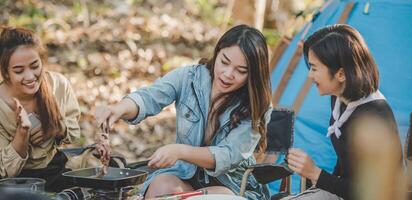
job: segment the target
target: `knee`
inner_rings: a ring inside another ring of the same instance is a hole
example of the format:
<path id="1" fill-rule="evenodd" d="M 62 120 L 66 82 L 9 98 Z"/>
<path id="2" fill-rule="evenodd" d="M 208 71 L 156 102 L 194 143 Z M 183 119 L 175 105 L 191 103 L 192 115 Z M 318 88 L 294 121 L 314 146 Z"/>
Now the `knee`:
<path id="1" fill-rule="evenodd" d="M 161 174 L 161 175 L 156 176 L 150 184 L 145 196 L 147 198 L 149 198 L 161 195 L 178 192 L 185 192 L 185 187 L 179 182 L 182 182 L 179 178 L 172 175 Z"/>

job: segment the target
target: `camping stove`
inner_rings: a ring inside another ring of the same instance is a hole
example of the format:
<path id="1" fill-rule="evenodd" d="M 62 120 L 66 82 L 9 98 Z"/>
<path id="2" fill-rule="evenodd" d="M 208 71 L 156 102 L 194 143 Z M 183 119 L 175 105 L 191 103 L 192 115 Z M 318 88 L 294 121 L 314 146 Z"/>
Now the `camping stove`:
<path id="1" fill-rule="evenodd" d="M 138 194 L 134 194 L 134 190 L 133 192 L 134 187 L 128 186 L 130 187 L 125 187 L 118 189 L 109 190 L 105 189 L 96 189 L 84 188 L 76 187 L 64 190 L 61 192 L 57 194 L 57 200 L 137 200 L 141 199 Z"/>
<path id="2" fill-rule="evenodd" d="M 97 189 L 94 189 L 90 191 L 93 194 L 91 199 L 96 200 L 128 200 L 134 197 L 133 192 L 134 187 L 126 187 L 122 188 L 113 190 Z"/>

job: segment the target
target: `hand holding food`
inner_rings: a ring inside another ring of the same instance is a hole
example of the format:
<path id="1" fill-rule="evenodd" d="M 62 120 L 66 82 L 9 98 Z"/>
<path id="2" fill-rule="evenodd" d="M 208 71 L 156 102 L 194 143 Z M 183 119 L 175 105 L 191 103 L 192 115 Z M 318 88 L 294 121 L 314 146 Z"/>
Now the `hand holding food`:
<path id="1" fill-rule="evenodd" d="M 97 134 L 96 143 L 96 150 L 100 155 L 100 160 L 103 165 L 103 167 L 100 175 L 105 176 L 103 175 L 107 174 L 107 167 L 109 166 L 110 156 L 110 151 L 109 134 L 105 132 L 104 132 Z"/>
<path id="2" fill-rule="evenodd" d="M 27 113 L 21 104 L 20 101 L 15 98 L 13 98 L 14 102 L 14 110 L 16 115 L 17 125 L 17 130 L 20 131 L 27 132 L 29 131 L 31 127 L 31 123 L 30 121 Z"/>

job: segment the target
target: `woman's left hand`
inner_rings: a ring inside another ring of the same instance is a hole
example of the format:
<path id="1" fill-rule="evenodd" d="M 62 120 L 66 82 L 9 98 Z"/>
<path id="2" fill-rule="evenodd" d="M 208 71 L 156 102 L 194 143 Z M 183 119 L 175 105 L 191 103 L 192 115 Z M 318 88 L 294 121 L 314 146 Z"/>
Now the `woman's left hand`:
<path id="1" fill-rule="evenodd" d="M 310 156 L 306 153 L 298 149 L 291 148 L 293 149 L 290 149 L 287 155 L 287 159 L 289 168 L 300 175 L 311 180 L 314 185 L 317 181 L 321 172 L 321 169 L 316 166 Z"/>
<path id="2" fill-rule="evenodd" d="M 151 168 L 165 168 L 173 166 L 176 162 L 176 161 L 180 159 L 181 150 L 185 147 L 181 144 L 168 144 L 156 150 L 154 154 L 153 155 L 149 157 L 150 162 L 149 160 L 148 166 Z"/>
<path id="3" fill-rule="evenodd" d="M 49 139 L 47 138 L 46 137 L 46 133 L 45 135 L 42 129 L 37 129 L 39 130 L 32 130 L 30 134 L 30 143 L 32 143 L 34 145 L 39 145 L 43 143 L 46 139 Z"/>

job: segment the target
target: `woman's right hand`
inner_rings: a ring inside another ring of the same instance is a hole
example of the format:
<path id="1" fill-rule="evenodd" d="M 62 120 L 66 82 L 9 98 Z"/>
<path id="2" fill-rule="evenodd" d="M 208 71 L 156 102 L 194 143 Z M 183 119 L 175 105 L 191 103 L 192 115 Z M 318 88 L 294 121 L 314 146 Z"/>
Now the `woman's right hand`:
<path id="1" fill-rule="evenodd" d="M 100 127 L 102 128 L 104 132 L 108 133 L 111 128 L 112 128 L 113 124 L 121 118 L 123 114 L 121 111 L 114 106 L 99 106 L 98 108 L 97 106 L 95 113 L 95 117 L 98 127 Z"/>
<path id="2" fill-rule="evenodd" d="M 13 110 L 15 111 L 16 117 L 16 127 L 16 133 L 12 142 L 11 143 L 16 152 L 22 157 L 20 158 L 25 158 L 27 157 L 29 138 L 30 138 L 29 133 L 30 128 L 31 130 L 31 125 L 32 125 L 30 121 L 27 113 L 21 104 L 18 100 L 14 98 L 13 101 L 14 101 Z"/>
<path id="3" fill-rule="evenodd" d="M 30 121 L 27 113 L 19 101 L 15 97 L 14 100 L 14 108 L 13 108 L 15 112 L 17 121 L 17 131 L 19 132 L 28 133 L 28 132 L 31 128 L 31 123 Z"/>
<path id="4" fill-rule="evenodd" d="M 121 118 L 130 119 L 134 117 L 138 114 L 139 110 L 137 106 L 132 100 L 128 98 L 124 98 L 119 102 L 113 105 L 107 106 L 101 106 L 97 107 L 95 113 L 95 117 L 98 127 L 102 127 L 103 131 L 108 133 L 111 128 L 112 128 L 113 124 Z"/>

